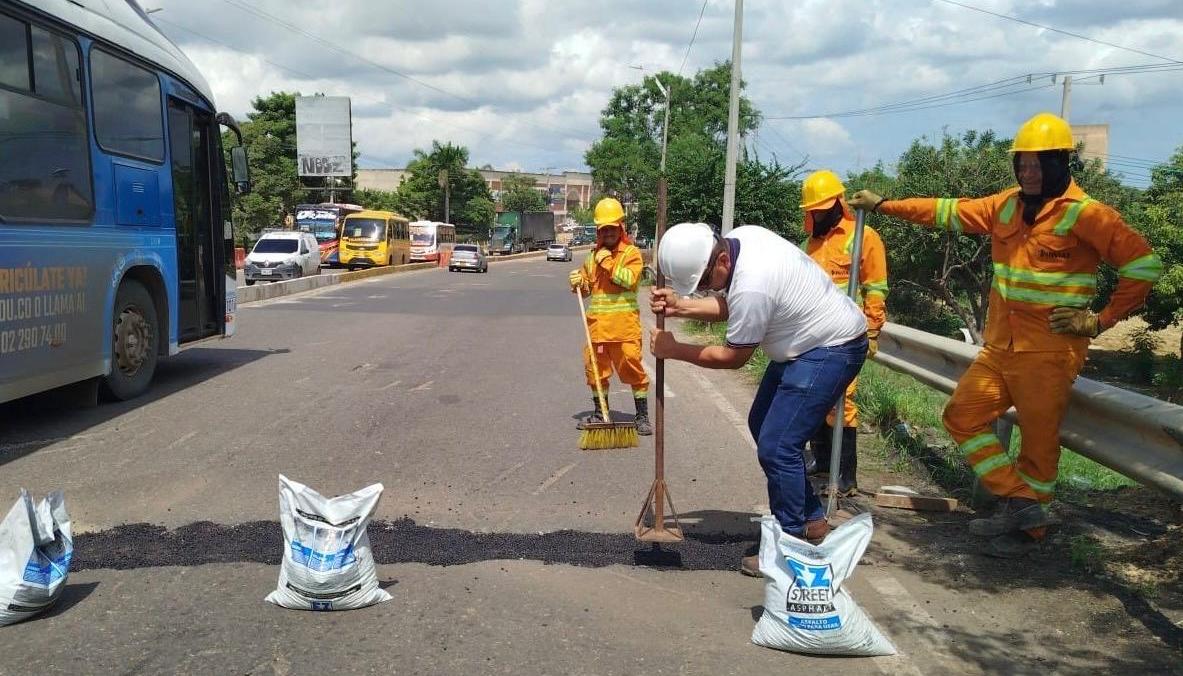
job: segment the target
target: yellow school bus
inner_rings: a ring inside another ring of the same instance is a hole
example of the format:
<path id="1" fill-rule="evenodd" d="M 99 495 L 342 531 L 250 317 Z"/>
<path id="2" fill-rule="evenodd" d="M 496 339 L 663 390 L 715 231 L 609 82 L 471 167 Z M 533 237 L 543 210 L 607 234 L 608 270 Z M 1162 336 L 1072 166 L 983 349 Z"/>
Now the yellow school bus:
<path id="1" fill-rule="evenodd" d="M 386 211 L 367 210 L 347 215 L 343 223 L 339 242 L 339 263 L 352 270 L 361 267 L 368 267 L 403 264 L 408 261 L 410 248 L 408 219 L 394 212 Z"/>

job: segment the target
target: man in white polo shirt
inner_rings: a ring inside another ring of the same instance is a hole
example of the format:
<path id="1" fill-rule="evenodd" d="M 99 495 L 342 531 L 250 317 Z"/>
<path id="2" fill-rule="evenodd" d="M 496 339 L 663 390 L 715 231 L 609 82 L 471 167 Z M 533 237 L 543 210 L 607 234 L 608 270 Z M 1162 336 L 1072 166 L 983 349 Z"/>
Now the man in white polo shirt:
<path id="1" fill-rule="evenodd" d="M 681 343 L 670 332 L 653 330 L 650 349 L 657 358 L 680 360 L 706 368 L 737 369 L 747 363 L 757 347 L 762 347 L 770 360 L 747 419 L 767 481 L 771 510 L 786 533 L 813 542 L 820 542 L 830 530 L 822 507 L 806 475 L 803 449 L 860 370 L 868 350 L 865 315 L 803 251 L 771 231 L 757 226 L 742 226 L 721 238 L 705 223 L 681 223 L 666 231 L 659 245 L 658 262 L 671 287 L 652 290 L 651 307 L 655 314 L 712 322 L 727 321 L 726 345 L 710 346 Z M 689 298 L 690 293 L 720 290 L 725 295 Z M 754 561 L 744 559 L 744 572 L 759 574 Z"/>

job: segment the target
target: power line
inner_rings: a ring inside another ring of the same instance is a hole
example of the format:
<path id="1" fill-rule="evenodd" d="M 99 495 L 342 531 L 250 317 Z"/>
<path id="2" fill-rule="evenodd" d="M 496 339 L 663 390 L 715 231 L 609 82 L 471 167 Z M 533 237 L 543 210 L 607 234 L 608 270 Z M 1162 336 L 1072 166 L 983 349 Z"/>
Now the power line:
<path id="1" fill-rule="evenodd" d="M 268 64 L 310 80 L 316 80 L 318 78 L 306 72 L 277 63 L 259 55 L 249 52 L 225 42 L 163 18 L 159 17 L 154 17 L 153 22 L 163 23 L 197 37 L 245 55 L 256 57 Z"/>
<path id="2" fill-rule="evenodd" d="M 914 111 L 1017 94 L 1053 86 L 1057 77 L 1063 75 L 1082 75 L 1092 77 L 1110 75 L 1125 75 L 1183 71 L 1183 65 L 1165 64 L 1148 64 L 1110 68 L 1071 70 L 1035 73 L 1014 76 L 992 82 L 939 94 L 930 95 L 867 108 L 808 115 L 765 115 L 765 119 L 799 120 L 832 117 L 854 117 Z M 1040 86 L 1027 86 L 1044 79 L 1051 79 L 1051 84 Z M 992 92 L 989 96 L 983 95 Z"/>
<path id="3" fill-rule="evenodd" d="M 709 0 L 704 0 L 692 35 L 677 73 L 680 76 L 685 66 L 699 30 Z"/>
<path id="4" fill-rule="evenodd" d="M 953 0 L 936 0 L 939 2 L 960 7 L 966 9 L 1049 31 L 1130 52 L 1139 54 L 1182 65 L 1183 61 L 1118 44 L 1105 41 L 1080 34 L 1033 22 L 1016 17 L 995 12 Z"/>

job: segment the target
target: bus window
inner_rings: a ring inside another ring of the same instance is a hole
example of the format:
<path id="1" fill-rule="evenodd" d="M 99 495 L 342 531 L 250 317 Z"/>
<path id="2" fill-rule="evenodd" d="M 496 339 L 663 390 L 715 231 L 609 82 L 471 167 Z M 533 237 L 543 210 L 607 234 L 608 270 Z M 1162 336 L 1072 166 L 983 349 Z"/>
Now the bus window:
<path id="1" fill-rule="evenodd" d="M 0 138 L 0 157 L 21 160 L 0 162 L 0 220 L 88 221 L 94 208 L 85 115 L 80 102 L 80 86 L 77 80 L 79 53 L 75 43 L 59 35 L 0 14 L 0 111 L 5 111 L 4 133 Z M 33 64 L 29 60 L 30 34 L 35 51 Z"/>
<path id="2" fill-rule="evenodd" d="M 163 122 L 161 112 L 161 90 L 159 80 L 155 74 L 132 63 L 98 49 L 91 49 L 91 73 L 96 138 L 103 149 L 109 152 L 157 162 L 163 160 L 164 153 Z"/>

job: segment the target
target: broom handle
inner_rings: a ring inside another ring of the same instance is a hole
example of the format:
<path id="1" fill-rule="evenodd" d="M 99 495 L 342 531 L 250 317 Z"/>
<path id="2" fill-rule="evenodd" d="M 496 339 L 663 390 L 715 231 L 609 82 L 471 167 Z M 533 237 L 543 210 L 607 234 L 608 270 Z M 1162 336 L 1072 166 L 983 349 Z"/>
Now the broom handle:
<path id="1" fill-rule="evenodd" d="M 841 393 L 834 409 L 835 418 L 831 442 L 831 455 L 826 516 L 831 516 L 837 507 L 837 492 L 841 463 L 842 441 L 842 431 L 844 423 L 844 405 L 846 394 L 845 388 Z M 847 291 L 851 300 L 857 301 L 860 284 L 860 267 L 865 224 L 865 211 L 855 210 L 856 221 Z"/>
<path id="2" fill-rule="evenodd" d="M 594 345 L 590 333 L 590 329 L 587 323 L 587 316 L 581 288 L 574 291 L 579 303 L 581 315 L 589 353 L 589 359 L 595 382 L 595 390 L 602 410 L 605 416 L 609 415 L 606 398 L 604 394 L 598 369 L 598 365 L 594 349 Z M 607 418 L 604 422 L 611 422 Z"/>

